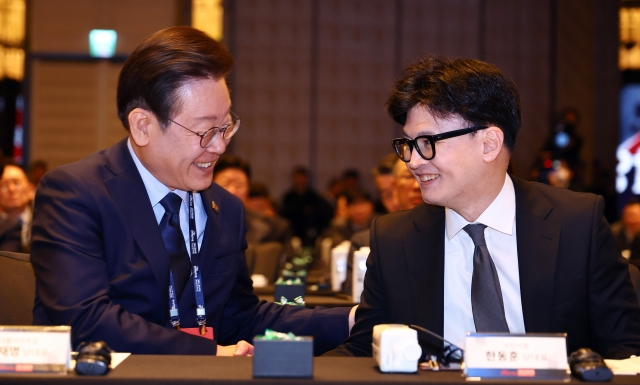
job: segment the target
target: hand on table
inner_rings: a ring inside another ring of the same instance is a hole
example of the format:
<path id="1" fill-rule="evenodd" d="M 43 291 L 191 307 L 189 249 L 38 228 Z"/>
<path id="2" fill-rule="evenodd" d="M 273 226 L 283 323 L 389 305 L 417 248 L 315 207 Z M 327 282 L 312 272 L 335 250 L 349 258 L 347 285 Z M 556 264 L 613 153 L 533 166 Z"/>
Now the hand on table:
<path id="1" fill-rule="evenodd" d="M 254 352 L 254 346 L 243 340 L 234 345 L 222 346 L 218 345 L 216 356 L 252 356 Z"/>

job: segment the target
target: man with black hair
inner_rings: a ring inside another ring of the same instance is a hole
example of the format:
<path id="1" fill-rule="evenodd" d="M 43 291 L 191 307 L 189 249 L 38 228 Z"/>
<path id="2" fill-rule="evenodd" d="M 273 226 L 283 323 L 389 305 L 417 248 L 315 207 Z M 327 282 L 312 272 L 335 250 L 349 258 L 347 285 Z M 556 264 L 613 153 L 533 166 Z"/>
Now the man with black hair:
<path id="1" fill-rule="evenodd" d="M 0 212 L 0 251 L 20 252 L 25 250 L 22 246 L 22 224 L 17 219 L 13 218 L 6 212 Z M 0 183 L 0 187 L 3 191 L 1 193 L 5 195 L 9 194 L 13 195 L 16 190 L 20 190 L 18 183 L 20 182 L 13 180 L 11 182 L 6 179 L 4 185 Z M 4 175 L 5 171 L 8 168 L 6 166 L 13 163 L 0 159 L 0 175 Z"/>
<path id="2" fill-rule="evenodd" d="M 41 180 L 35 200 L 31 257 L 37 282 L 34 322 L 39 325 L 71 325 L 73 347 L 83 341 L 105 341 L 113 350 L 143 354 L 188 354 L 247 355 L 254 351 L 248 341 L 268 328 L 302 335 L 314 335 L 314 353 L 319 354 L 343 341 L 348 333 L 347 317 L 350 309 L 309 309 L 266 303 L 254 295 L 245 259 L 245 211 L 240 200 L 212 181 L 214 165 L 240 127 L 240 119 L 231 111 L 231 101 L 225 78 L 232 69 L 233 59 L 225 47 L 197 29 L 181 26 L 162 30 L 150 36 L 131 53 L 120 73 L 117 96 L 118 114 L 129 136 L 115 145 L 76 162 L 48 172 Z"/>
<path id="3" fill-rule="evenodd" d="M 428 57 L 406 68 L 388 98 L 387 109 L 392 118 L 404 128 L 405 137 L 392 140 L 396 151 L 418 181 L 425 204 L 377 218 L 371 226 L 371 247 L 360 305 L 356 313 L 356 323 L 347 342 L 331 354 L 370 356 L 373 325 L 392 323 L 421 325 L 464 349 L 465 332 L 567 333 L 567 347 L 570 352 L 586 346 L 610 358 L 623 358 L 640 353 L 640 309 L 629 278 L 628 267 L 603 215 L 603 197 L 523 181 L 506 173 L 520 123 L 519 98 L 514 84 L 494 66 L 477 60 Z M 441 341 L 421 341 L 424 354 L 442 354 Z"/>

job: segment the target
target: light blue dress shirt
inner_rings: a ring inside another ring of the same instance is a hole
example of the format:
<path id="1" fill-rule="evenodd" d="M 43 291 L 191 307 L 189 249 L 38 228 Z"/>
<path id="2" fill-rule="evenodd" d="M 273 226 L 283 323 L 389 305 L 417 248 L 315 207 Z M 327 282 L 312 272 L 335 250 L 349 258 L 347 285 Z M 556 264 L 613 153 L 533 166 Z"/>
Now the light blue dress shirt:
<path id="1" fill-rule="evenodd" d="M 127 142 L 128 148 L 144 184 L 152 206 L 158 225 L 166 211 L 160 202 L 170 191 L 182 197 L 182 202 L 180 212 L 180 225 L 185 241 L 185 246 L 191 258 L 191 252 L 189 244 L 188 199 L 188 192 L 180 190 L 171 190 L 155 178 L 142 164 L 133 150 L 130 137 Z M 199 193 L 194 191 L 194 205 L 198 246 L 198 250 L 200 250 L 207 220 L 207 216 Z"/>

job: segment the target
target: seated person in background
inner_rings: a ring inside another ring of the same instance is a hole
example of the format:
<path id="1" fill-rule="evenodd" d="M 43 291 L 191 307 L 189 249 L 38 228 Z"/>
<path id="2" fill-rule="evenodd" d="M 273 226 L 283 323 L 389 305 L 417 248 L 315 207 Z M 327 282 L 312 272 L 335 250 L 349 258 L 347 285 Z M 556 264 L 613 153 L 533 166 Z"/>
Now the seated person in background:
<path id="1" fill-rule="evenodd" d="M 621 220 L 612 224 L 611 227 L 612 232 L 622 251 L 623 256 L 628 259 L 630 258 L 632 247 L 634 240 L 638 235 L 640 231 L 640 203 L 636 198 L 632 198 L 624 205 Z"/>
<path id="2" fill-rule="evenodd" d="M 297 308 L 260 301 L 254 293 L 245 260 L 245 210 L 240 200 L 212 181 L 214 165 L 240 127 L 240 119 L 231 112 L 231 102 L 225 78 L 232 68 L 233 59 L 225 47 L 197 29 L 182 26 L 165 29 L 150 36 L 127 58 L 120 73 L 117 96 L 118 114 L 129 136 L 108 149 L 48 172 L 40 181 L 35 202 L 31 258 L 37 281 L 34 320 L 35 325 L 71 325 L 73 347 L 84 341 L 104 341 L 116 351 L 150 354 L 246 355 L 254 351 L 246 341 L 270 328 L 279 331 L 314 336 L 314 349 L 316 354 L 336 346 L 348 335 L 348 308 L 322 309 Z M 196 334 L 206 331 L 206 336 L 187 334 L 186 327 Z"/>
<path id="3" fill-rule="evenodd" d="M 397 198 L 394 193 L 394 166 L 398 159 L 396 153 L 390 153 L 381 159 L 372 172 L 374 178 L 374 182 L 379 195 L 379 199 L 375 204 L 375 213 L 384 214 L 397 211 Z"/>
<path id="4" fill-rule="evenodd" d="M 216 163 L 213 173 L 213 181 L 240 199 L 244 205 L 246 210 L 246 218 L 247 230 L 246 237 L 248 244 L 257 244 L 276 241 L 286 246 L 290 244 L 292 233 L 290 226 L 287 220 L 278 216 L 270 216 L 256 210 L 252 210 L 248 206 L 250 190 L 250 182 L 251 172 L 249 164 L 241 159 L 232 155 L 225 154 L 220 157 Z"/>
<path id="5" fill-rule="evenodd" d="M 21 244 L 21 234 L 22 226 L 18 220 L 12 218 L 4 212 L 0 212 L 0 251 L 18 252 L 23 251 Z M 0 175 L 3 175 L 3 171 L 7 162 L 0 159 Z"/>
<path id="6" fill-rule="evenodd" d="M 390 117 L 403 126 L 405 137 L 393 140 L 396 151 L 418 181 L 425 204 L 377 218 L 371 226 L 371 247 L 360 305 L 356 313 L 356 322 L 347 341 L 330 355 L 371 356 L 372 326 L 386 323 L 415 324 L 428 329 L 463 349 L 465 332 L 566 333 L 569 353 L 586 346 L 610 358 L 624 358 L 640 353 L 640 309 L 630 281 L 628 267 L 603 215 L 604 203 L 602 197 L 524 181 L 506 174 L 520 124 L 519 98 L 514 84 L 492 65 L 476 60 L 429 57 L 412 65 L 403 72 L 386 102 Z M 442 343 L 420 341 L 425 354 L 442 354 Z"/>
<path id="7" fill-rule="evenodd" d="M 267 186 L 261 183 L 253 182 L 250 184 L 248 198 L 245 204 L 246 208 L 260 213 L 270 218 L 278 217 L 277 211 L 273 199 L 270 194 Z"/>
<path id="8" fill-rule="evenodd" d="M 363 230 L 368 229 L 375 215 L 373 203 L 368 193 L 362 189 L 358 188 L 345 191 L 344 195 L 346 202 L 346 218 L 343 220 L 335 220 L 329 228 L 323 232 L 319 238 L 319 242 L 326 238 L 332 238 L 334 246 L 345 240 L 349 240 L 356 232 Z"/>
<path id="9" fill-rule="evenodd" d="M 5 166 L 0 179 L 0 207 L 7 216 L 19 222 L 21 226 L 21 246 L 20 250 L 28 253 L 30 245 L 31 235 L 32 205 L 34 190 L 34 185 L 30 182 L 24 169 L 20 166 L 12 162 L 8 162 Z"/>
<path id="10" fill-rule="evenodd" d="M 396 208 L 393 212 L 400 210 L 409 210 L 423 202 L 421 192 L 417 180 L 409 170 L 404 162 L 398 158 L 394 153 L 393 178 L 393 194 L 396 199 Z M 351 289 L 352 281 L 350 278 L 353 273 L 353 256 L 354 252 L 362 247 L 370 247 L 370 228 L 356 233 L 350 239 L 351 242 L 349 255 L 347 261 L 347 278 L 344 283 L 341 291 L 346 294 L 351 295 Z"/>

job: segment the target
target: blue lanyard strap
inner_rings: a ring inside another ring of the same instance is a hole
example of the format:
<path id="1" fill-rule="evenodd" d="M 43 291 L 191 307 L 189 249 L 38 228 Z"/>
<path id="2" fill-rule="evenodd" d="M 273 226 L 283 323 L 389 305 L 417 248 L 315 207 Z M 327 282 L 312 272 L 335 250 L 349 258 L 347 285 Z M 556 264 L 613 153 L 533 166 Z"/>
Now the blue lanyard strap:
<path id="1" fill-rule="evenodd" d="M 195 295 L 196 303 L 196 320 L 199 326 L 200 335 L 206 334 L 206 315 L 203 291 L 202 286 L 202 278 L 198 264 L 199 262 L 199 254 L 198 250 L 193 193 L 189 191 L 188 195 L 189 205 L 189 240 L 191 252 L 192 272 Z M 171 323 L 174 328 L 180 330 L 180 322 L 175 292 L 175 288 L 172 274 L 170 274 L 170 285 L 169 289 L 170 311 Z"/>

